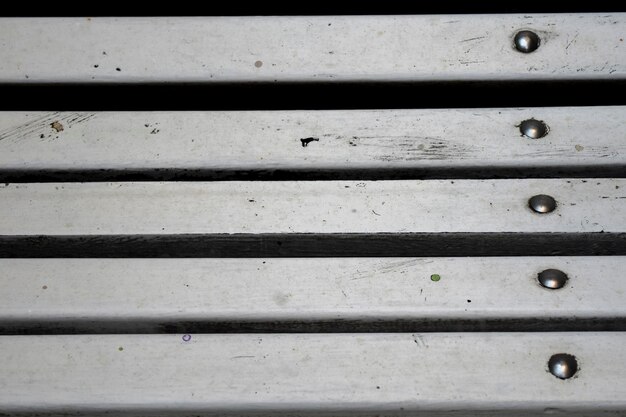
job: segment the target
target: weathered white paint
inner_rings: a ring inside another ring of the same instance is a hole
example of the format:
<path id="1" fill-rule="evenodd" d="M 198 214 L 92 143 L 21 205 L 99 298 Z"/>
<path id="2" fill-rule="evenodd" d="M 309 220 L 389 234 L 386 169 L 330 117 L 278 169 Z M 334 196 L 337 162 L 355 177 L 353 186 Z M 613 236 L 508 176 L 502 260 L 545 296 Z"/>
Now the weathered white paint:
<path id="1" fill-rule="evenodd" d="M 626 106 L 553 108 L 332 111 L 164 112 L 0 112 L 0 169 L 24 170 L 33 169 L 139 169 L 161 168 L 194 169 L 256 169 L 437 168 L 478 168 L 486 170 L 496 167 L 618 166 L 626 164 Z M 518 125 L 530 117 L 545 121 L 551 129 L 546 137 L 536 140 L 521 137 Z M 303 147 L 301 140 L 310 137 L 318 139 Z"/>
<path id="2" fill-rule="evenodd" d="M 620 416 L 626 409 L 626 386 L 622 383 L 626 369 L 626 357 L 623 353 L 626 333 L 458 333 L 436 334 L 291 335 L 286 334 L 228 335 L 193 334 L 187 343 L 180 334 L 160 335 L 53 336 L 0 336 L 0 407 L 5 413 L 54 411 L 59 414 L 67 412 L 127 411 L 133 415 L 210 413 L 223 414 L 226 410 L 234 414 L 284 412 L 295 415 L 306 412 L 334 411 L 340 415 L 356 409 L 363 414 L 404 410 L 411 415 L 459 415 L 451 410 L 463 410 L 463 415 L 472 416 L 508 411 L 520 413 L 512 415 L 544 415 L 546 409 L 581 415 L 603 415 L 611 411 Z M 581 370 L 574 379 L 558 380 L 547 371 L 547 362 L 551 355 L 562 351 L 578 357 Z"/>
<path id="3" fill-rule="evenodd" d="M 626 257 L 524 257 L 502 258 L 346 258 L 276 259 L 0 259 L 2 298 L 0 305 L 0 321 L 137 320 L 144 322 L 163 320 L 255 320 L 402 319 L 490 319 L 609 318 L 626 317 L 626 278 L 623 273 Z M 537 273 L 547 268 L 556 268 L 568 273 L 568 283 L 560 290 L 545 289 L 537 283 Z M 436 282 L 430 279 L 434 273 L 442 278 Z"/>
<path id="4" fill-rule="evenodd" d="M 626 47 L 623 41 L 626 13 L 605 13 L 598 14 L 376 16 L 238 17 L 28 18 L 0 19 L 0 82 L 90 82 L 94 83 L 260 81 L 460 80 L 567 79 L 621 79 L 626 77 Z M 539 50 L 529 54 L 518 53 L 513 46 L 513 35 L 524 28 L 538 32 L 542 42 Z"/>
<path id="5" fill-rule="evenodd" d="M 181 182 L 51 183 L 9 184 L 0 187 L 0 235 L 42 235 L 172 234 L 187 233 L 336 233 L 427 232 L 626 232 L 626 179 L 515 179 L 511 180 L 344 181 L 258 182 Z M 528 199 L 535 194 L 549 194 L 557 200 L 558 206 L 554 213 L 538 214 L 528 208 Z"/>

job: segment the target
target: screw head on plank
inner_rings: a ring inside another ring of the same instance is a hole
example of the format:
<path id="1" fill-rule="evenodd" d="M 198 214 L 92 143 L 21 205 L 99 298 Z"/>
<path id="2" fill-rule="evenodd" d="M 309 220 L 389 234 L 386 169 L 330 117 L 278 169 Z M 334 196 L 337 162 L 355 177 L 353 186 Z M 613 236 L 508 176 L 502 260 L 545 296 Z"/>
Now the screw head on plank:
<path id="1" fill-rule="evenodd" d="M 578 363 L 576 357 L 572 355 L 564 353 L 559 353 L 551 356 L 548 363 L 548 368 L 551 374 L 560 379 L 568 379 L 575 375 L 578 370 Z"/>
<path id="2" fill-rule="evenodd" d="M 546 288 L 553 289 L 559 289 L 563 287 L 568 279 L 568 276 L 563 272 L 559 270 L 555 269 L 546 269 L 538 274 L 538 280 L 541 285 Z"/>
<path id="3" fill-rule="evenodd" d="M 528 202 L 530 208 L 534 211 L 542 214 L 549 213 L 555 210 L 557 205 L 556 200 L 552 197 L 548 195 L 540 194 L 541 195 L 536 195 L 530 198 Z"/>
<path id="4" fill-rule="evenodd" d="M 546 123 L 542 121 L 534 119 L 527 119 L 522 122 L 519 126 L 521 132 L 523 136 L 533 139 L 538 139 L 543 137 L 547 135 L 549 129 Z"/>
<path id="5" fill-rule="evenodd" d="M 519 52 L 526 53 L 530 53 L 534 51 L 539 47 L 540 43 L 540 39 L 538 35 L 534 32 L 527 30 L 523 30 L 516 33 L 514 37 L 514 41 L 515 47 Z"/>

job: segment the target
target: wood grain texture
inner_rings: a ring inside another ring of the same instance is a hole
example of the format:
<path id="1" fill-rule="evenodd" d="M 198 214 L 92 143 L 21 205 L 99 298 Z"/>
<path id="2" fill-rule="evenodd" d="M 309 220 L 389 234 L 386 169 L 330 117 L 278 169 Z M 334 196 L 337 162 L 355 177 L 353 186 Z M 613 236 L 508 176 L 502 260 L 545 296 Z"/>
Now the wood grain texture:
<path id="1" fill-rule="evenodd" d="M 522 176 L 525 171 L 539 170 L 549 175 L 564 167 L 577 170 L 596 168 L 596 172 L 608 171 L 614 174 L 626 168 L 626 108 L 622 106 L 607 107 L 560 107 L 556 108 L 333 111 L 157 112 L 0 112 L 0 172 L 91 171 L 97 177 L 102 170 L 126 172 L 157 171 L 214 172 L 236 175 L 237 171 L 322 171 L 413 170 L 428 175 L 428 171 L 481 171 L 485 175 L 497 175 L 498 171 L 517 170 Z M 521 136 L 519 124 L 526 119 L 542 120 L 550 127 L 547 137 L 535 140 Z"/>
<path id="2" fill-rule="evenodd" d="M 621 415 L 626 408 L 623 378 L 626 368 L 623 352 L 626 333 L 541 333 L 491 334 L 487 333 L 338 335 L 180 335 L 0 336 L 0 406 L 4 412 L 60 415 L 84 413 L 88 414 L 157 415 L 269 415 L 275 412 L 290 415 L 362 415 L 381 414 L 423 416 L 478 416 L 503 414 L 541 416 L 548 410 L 558 410 L 569 415 Z M 581 368 L 575 378 L 563 382 L 547 372 L 547 362 L 551 355 L 564 352 L 577 356 Z"/>
<path id="3" fill-rule="evenodd" d="M 0 309 L 1 333 L 66 332 L 193 332 L 223 329 L 234 331 L 270 329 L 274 331 L 299 331 L 314 329 L 318 331 L 396 331 L 409 328 L 436 331 L 459 329 L 518 331 L 522 329 L 626 329 L 626 305 L 622 302 L 626 284 L 623 274 L 626 257 L 591 257 L 437 258 L 199 259 L 0 259 L 2 298 Z M 567 285 L 558 291 L 539 286 L 536 274 L 549 268 L 556 268 L 568 274 Z"/>
<path id="4" fill-rule="evenodd" d="M 371 81 L 622 79 L 626 76 L 626 56 L 621 38 L 626 15 L 619 13 L 601 14 L 491 15 L 371 16 L 245 17 L 165 18 L 41 18 L 3 19 L 0 23 L 0 82 L 27 83 L 126 83 L 181 82 Z M 521 54 L 514 49 L 513 38 L 516 32 L 525 29 L 535 30 L 541 38 L 541 47 L 532 54 Z"/>

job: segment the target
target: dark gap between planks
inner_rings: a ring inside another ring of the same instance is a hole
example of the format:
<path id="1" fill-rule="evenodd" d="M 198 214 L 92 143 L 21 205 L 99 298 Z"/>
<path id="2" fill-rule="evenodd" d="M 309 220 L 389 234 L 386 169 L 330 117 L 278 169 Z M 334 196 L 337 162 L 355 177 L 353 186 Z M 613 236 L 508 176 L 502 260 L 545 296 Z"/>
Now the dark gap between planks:
<path id="1" fill-rule="evenodd" d="M 0 258 L 210 258 L 285 257 L 454 257 L 477 256 L 595 256 L 626 255 L 626 233 L 393 233 L 305 234 L 299 233 L 277 234 L 229 234 L 127 235 L 23 236 L 0 236 Z"/>
<path id="2" fill-rule="evenodd" d="M 367 169 L 357 168 L 315 169 L 263 169 L 227 170 L 168 168 L 136 169 L 48 170 L 4 170 L 0 168 L 0 184 L 23 183 L 76 182 L 123 182 L 128 181 L 137 182 L 160 181 L 311 181 L 356 180 L 368 181 L 383 180 L 479 179 L 576 178 L 626 178 L 626 165 L 562 166 L 554 165 L 542 167 L 492 167 L 482 166 L 470 167 L 384 168 Z"/>
<path id="3" fill-rule="evenodd" d="M 256 321 L 149 320 L 138 318 L 88 320 L 84 319 L 0 321 L 0 335 L 52 335 L 93 334 L 160 334 L 227 333 L 369 333 L 391 332 L 412 333 L 437 332 L 548 332 L 571 331 L 626 331 L 626 317 L 590 318 L 568 318 L 544 316 L 533 318 L 461 319 L 395 319 L 375 320 L 371 319 L 355 320 L 265 320 L 261 318 Z"/>
<path id="4" fill-rule="evenodd" d="M 626 10 L 626 6 L 614 1 L 598 0 L 591 2 L 526 2 L 522 3 L 487 0 L 479 2 L 410 2 L 398 0 L 376 1 L 342 2 L 322 0 L 307 2 L 188 2 L 177 4 L 175 8 L 167 3 L 151 3 L 149 8 L 143 7 L 133 7 L 128 2 L 112 1 L 101 3 L 82 2 L 78 3 L 38 3 L 35 8 L 32 3 L 14 3 L 0 13 L 4 16 L 169 16 L 191 16 L 196 15 L 215 16 L 228 15 L 232 16 L 261 15 L 271 16 L 280 15 L 348 15 L 385 14 L 460 14 L 493 13 L 520 13 L 524 14 L 545 13 L 557 13 L 614 12 Z"/>
<path id="5" fill-rule="evenodd" d="M 206 110 L 294 110 L 441 108 L 472 108 L 624 105 L 626 94 L 626 80 L 527 81 L 437 82 L 305 82 L 299 83 L 277 81 L 273 83 L 164 83 L 124 84 L 94 83 L 82 84 L 0 84 L 0 92 L 5 99 L 0 102 L 0 111 L 75 111 Z"/>

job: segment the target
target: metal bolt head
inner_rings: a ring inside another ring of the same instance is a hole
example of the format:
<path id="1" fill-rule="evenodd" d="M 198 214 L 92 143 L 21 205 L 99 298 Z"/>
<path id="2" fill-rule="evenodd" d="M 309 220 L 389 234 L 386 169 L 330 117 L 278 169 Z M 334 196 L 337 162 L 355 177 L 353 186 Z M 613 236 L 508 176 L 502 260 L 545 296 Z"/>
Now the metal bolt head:
<path id="1" fill-rule="evenodd" d="M 514 44 L 516 49 L 520 52 L 525 53 L 529 53 L 534 51 L 539 48 L 540 43 L 540 39 L 538 35 L 534 32 L 527 30 L 523 30 L 516 33 L 514 37 Z"/>
<path id="2" fill-rule="evenodd" d="M 546 123 L 542 121 L 534 119 L 528 119 L 521 122 L 519 128 L 522 135 L 531 139 L 538 139 L 543 137 L 547 135 L 549 129 Z"/>
<path id="3" fill-rule="evenodd" d="M 578 363 L 576 357 L 572 355 L 564 353 L 560 353 L 551 356 L 548 363 L 548 368 L 551 374 L 560 379 L 566 379 L 570 378 L 575 375 L 578 370 Z"/>
<path id="4" fill-rule="evenodd" d="M 546 269 L 538 274 L 538 280 L 541 285 L 546 288 L 553 289 L 559 289 L 563 287 L 568 280 L 568 276 L 563 272 L 559 270 L 555 269 Z"/>
<path id="5" fill-rule="evenodd" d="M 555 210 L 557 205 L 556 200 L 552 197 L 548 195 L 540 194 L 541 195 L 536 195 L 530 198 L 528 202 L 529 207 L 534 211 L 538 213 L 543 213 L 541 214 L 549 213 Z"/>

